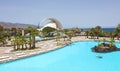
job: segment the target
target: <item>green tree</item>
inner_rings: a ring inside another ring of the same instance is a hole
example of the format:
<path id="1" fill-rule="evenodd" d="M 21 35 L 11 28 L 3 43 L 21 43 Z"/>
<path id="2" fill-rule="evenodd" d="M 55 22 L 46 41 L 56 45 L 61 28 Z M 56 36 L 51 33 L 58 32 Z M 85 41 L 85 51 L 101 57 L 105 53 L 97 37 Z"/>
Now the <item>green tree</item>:
<path id="1" fill-rule="evenodd" d="M 120 34 L 120 25 L 119 23 L 115 30 L 116 35 L 118 40 L 119 40 Z"/>
<path id="2" fill-rule="evenodd" d="M 21 40 L 19 36 L 15 36 L 15 39 L 12 41 L 14 46 L 14 50 L 20 50 Z"/>
<path id="3" fill-rule="evenodd" d="M 59 32 L 59 31 L 57 31 L 56 40 L 58 46 L 60 42 L 60 38 L 61 36 Z"/>
<path id="4" fill-rule="evenodd" d="M 13 27 L 11 28 L 12 36 L 16 36 L 17 32 L 17 28 L 15 27 Z"/>
<path id="5" fill-rule="evenodd" d="M 64 37 L 64 41 L 66 41 L 67 36 L 67 32 L 70 30 L 67 29 L 63 29 L 65 30 L 62 30 L 63 35 L 64 33 L 63 39 Z"/>
<path id="6" fill-rule="evenodd" d="M 74 28 L 71 29 L 71 30 L 74 35 L 72 36 L 76 36 L 76 34 L 80 33 L 80 29 L 76 27 Z"/>
<path id="7" fill-rule="evenodd" d="M 1 33 L 4 29 L 4 27 L 0 25 L 0 31 Z"/>
<path id="8" fill-rule="evenodd" d="M 110 41 L 110 46 L 111 48 L 114 44 L 115 40 L 114 39 L 110 39 L 109 43 Z"/>
<path id="9" fill-rule="evenodd" d="M 26 29 L 28 30 L 30 34 L 29 38 L 29 42 L 30 48 L 35 48 L 36 47 L 35 44 L 35 35 L 36 37 L 39 33 L 40 32 L 36 29 L 30 26 Z M 32 42 L 33 43 L 31 43 L 31 42 Z M 31 45 L 32 44 L 32 47 Z"/>
<path id="10" fill-rule="evenodd" d="M 43 35 L 47 35 L 48 33 L 56 31 L 56 29 L 51 27 L 46 27 L 41 31 L 45 34 Z"/>
<path id="11" fill-rule="evenodd" d="M 4 31 L 4 27 L 0 25 L 0 41 L 2 44 L 4 46 L 6 42 L 6 39 Z"/>
<path id="12" fill-rule="evenodd" d="M 101 26 L 96 26 L 95 29 L 95 34 L 97 37 L 97 39 L 99 39 L 99 35 L 102 31 Z"/>
<path id="13" fill-rule="evenodd" d="M 92 39 L 94 38 L 95 34 L 95 28 L 91 28 L 89 33 Z"/>
<path id="14" fill-rule="evenodd" d="M 3 33 L 0 33 L 0 41 L 2 44 L 4 46 L 6 42 L 6 39 Z"/>
<path id="15" fill-rule="evenodd" d="M 104 43 L 108 42 L 107 41 L 104 37 L 103 42 Z"/>
<path id="16" fill-rule="evenodd" d="M 87 29 L 85 32 L 87 39 L 89 35 L 89 31 Z"/>
<path id="17" fill-rule="evenodd" d="M 22 50 L 27 49 L 27 45 L 25 44 L 27 44 L 27 40 L 26 40 L 25 36 L 22 36 L 21 42 L 22 48 Z M 25 45 L 25 49 L 24 47 Z"/>
<path id="18" fill-rule="evenodd" d="M 75 35 L 73 31 L 69 30 L 71 31 L 68 31 L 67 33 L 69 40 L 70 42 L 72 38 L 74 35 Z"/>
<path id="19" fill-rule="evenodd" d="M 115 32 L 109 32 L 108 35 L 111 39 L 114 39 L 116 35 Z"/>

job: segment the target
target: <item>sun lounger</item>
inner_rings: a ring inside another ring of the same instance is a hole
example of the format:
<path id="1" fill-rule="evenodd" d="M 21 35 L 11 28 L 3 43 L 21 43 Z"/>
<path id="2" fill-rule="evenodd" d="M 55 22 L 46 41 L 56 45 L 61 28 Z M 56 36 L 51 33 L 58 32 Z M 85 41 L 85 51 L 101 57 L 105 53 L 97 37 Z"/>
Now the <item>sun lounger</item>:
<path id="1" fill-rule="evenodd" d="M 0 59 L 8 58 L 10 56 L 1 56 Z"/>
<path id="2" fill-rule="evenodd" d="M 30 52 L 32 53 L 28 53 L 31 55 L 37 54 L 37 52 Z"/>
<path id="3" fill-rule="evenodd" d="M 4 62 L 8 60 L 5 59 L 0 59 L 0 62 Z"/>
<path id="4" fill-rule="evenodd" d="M 45 51 L 39 50 L 38 53 L 41 53 Z"/>
<path id="5" fill-rule="evenodd" d="M 24 53 L 17 53 L 16 55 L 18 56 L 26 54 Z"/>
<path id="6" fill-rule="evenodd" d="M 16 56 L 19 57 L 19 58 L 29 56 L 24 53 L 17 53 Z"/>
<path id="7" fill-rule="evenodd" d="M 12 60 L 13 58 L 9 56 L 1 56 L 0 58 L 0 62 L 4 62 Z"/>
<path id="8" fill-rule="evenodd" d="M 52 48 L 48 48 L 47 51 L 53 50 L 52 49 Z"/>

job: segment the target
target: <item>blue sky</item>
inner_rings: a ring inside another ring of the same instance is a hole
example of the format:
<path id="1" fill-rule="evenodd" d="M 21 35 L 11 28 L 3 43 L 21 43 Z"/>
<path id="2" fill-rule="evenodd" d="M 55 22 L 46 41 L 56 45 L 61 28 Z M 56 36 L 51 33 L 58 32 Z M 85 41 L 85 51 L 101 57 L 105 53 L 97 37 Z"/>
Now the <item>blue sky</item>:
<path id="1" fill-rule="evenodd" d="M 116 27 L 119 22 L 120 24 L 120 0 L 0 0 L 0 21 L 10 22 L 17 23 L 33 24 L 37 25 L 39 22 L 45 18 L 53 17 L 58 19 L 62 24 L 64 28 L 78 27 L 81 28 L 94 27 L 98 25 L 102 26 L 103 27 Z M 46 24 L 41 24 L 42 26 Z"/>

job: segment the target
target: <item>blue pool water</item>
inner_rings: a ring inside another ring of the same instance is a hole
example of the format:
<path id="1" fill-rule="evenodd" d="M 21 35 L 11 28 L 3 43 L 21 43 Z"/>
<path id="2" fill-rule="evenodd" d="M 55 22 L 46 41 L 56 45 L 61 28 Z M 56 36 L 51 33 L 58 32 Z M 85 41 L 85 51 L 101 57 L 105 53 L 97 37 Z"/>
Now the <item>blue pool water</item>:
<path id="1" fill-rule="evenodd" d="M 36 41 L 41 40 L 43 39 L 39 36 L 36 36 L 35 39 Z"/>
<path id="2" fill-rule="evenodd" d="M 39 36 L 35 36 L 35 40 L 38 41 L 43 39 L 43 38 Z M 25 38 L 28 40 L 29 40 L 29 37 Z"/>
<path id="3" fill-rule="evenodd" d="M 98 44 L 98 43 L 93 41 L 91 42 L 77 42 L 70 44 L 72 45 L 66 46 L 65 47 L 48 53 L 35 56 L 19 60 L 7 63 L 1 64 L 0 65 L 0 71 L 120 71 L 120 51 L 113 52 L 109 53 L 96 53 L 91 51 L 91 47 L 92 47 Z M 98 57 L 95 57 L 99 55 L 103 57 L 102 59 L 96 58 Z M 116 46 L 119 47 L 120 47 L 120 43 L 116 43 Z"/>

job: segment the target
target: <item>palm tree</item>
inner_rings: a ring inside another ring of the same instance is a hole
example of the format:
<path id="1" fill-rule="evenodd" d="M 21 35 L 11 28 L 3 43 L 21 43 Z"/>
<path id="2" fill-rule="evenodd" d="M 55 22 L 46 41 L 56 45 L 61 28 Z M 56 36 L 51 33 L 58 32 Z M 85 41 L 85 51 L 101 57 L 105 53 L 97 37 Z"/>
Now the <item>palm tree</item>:
<path id="1" fill-rule="evenodd" d="M 66 41 L 67 35 L 68 30 L 66 29 L 60 31 L 64 34 L 62 35 L 64 40 L 65 41 Z"/>
<path id="2" fill-rule="evenodd" d="M 110 47 L 114 45 L 115 40 L 114 39 L 110 39 L 109 43 L 110 41 Z"/>
<path id="3" fill-rule="evenodd" d="M 10 30 L 9 28 L 4 28 L 4 33 L 7 40 L 10 40 L 11 35 Z"/>
<path id="4" fill-rule="evenodd" d="M 114 39 L 116 35 L 115 32 L 110 32 L 109 31 L 108 36 L 110 36 L 111 39 Z"/>
<path id="5" fill-rule="evenodd" d="M 103 42 L 104 43 L 108 42 L 107 41 L 104 37 Z"/>
<path id="6" fill-rule="evenodd" d="M 115 30 L 116 35 L 118 40 L 119 40 L 120 34 L 120 25 L 119 23 Z"/>
<path id="7" fill-rule="evenodd" d="M 70 42 L 72 38 L 74 35 L 75 35 L 73 31 L 69 30 L 71 31 L 68 31 L 67 33 L 69 40 Z"/>
<path id="8" fill-rule="evenodd" d="M 31 36 L 29 36 L 29 40 L 26 42 L 29 44 L 29 48 L 27 49 L 31 49 L 32 47 L 32 40 Z"/>
<path id="9" fill-rule="evenodd" d="M 0 43 L 1 41 L 3 46 L 4 46 L 6 42 L 6 36 L 4 32 L 4 27 L 0 25 Z"/>
<path id="10" fill-rule="evenodd" d="M 14 50 L 23 50 L 27 48 L 26 41 L 27 41 L 24 35 L 22 38 L 19 36 L 15 36 L 15 38 L 12 42 L 14 46 L 14 48 L 13 46 Z M 24 48 L 24 46 L 25 46 L 25 47 Z"/>
<path id="11" fill-rule="evenodd" d="M 15 39 L 13 41 L 14 46 L 14 50 L 19 50 L 20 48 L 21 40 L 20 42 L 20 37 L 19 36 L 15 36 Z"/>
<path id="12" fill-rule="evenodd" d="M 28 30 L 30 34 L 29 38 L 29 42 L 30 48 L 35 48 L 36 47 L 35 44 L 35 36 L 39 34 L 38 32 L 39 31 L 34 28 L 30 26 L 26 29 Z M 32 42 L 33 43 L 31 43 L 31 42 Z M 32 44 L 32 47 L 31 45 Z"/>
<path id="13" fill-rule="evenodd" d="M 14 39 L 11 44 L 12 46 L 13 44 L 13 49 L 16 50 L 16 41 Z"/>
<path id="14" fill-rule="evenodd" d="M 31 33 L 33 40 L 33 46 L 31 47 L 35 48 L 36 47 L 35 44 L 35 36 L 38 35 L 38 30 L 37 30 L 33 28 L 33 32 Z"/>
<path id="15" fill-rule="evenodd" d="M 101 40 L 98 39 L 97 43 L 98 41 L 98 46 L 100 44 Z"/>
<path id="16" fill-rule="evenodd" d="M 95 34 L 95 28 L 91 28 L 89 33 L 92 39 L 94 38 Z"/>
<path id="17" fill-rule="evenodd" d="M 3 46 L 4 46 L 6 42 L 6 39 L 3 33 L 0 33 L 0 43 L 1 41 Z"/>
<path id="18" fill-rule="evenodd" d="M 32 27 L 30 26 L 29 26 L 25 29 L 28 31 L 29 35 L 29 41 L 28 39 L 29 49 L 33 48 L 32 47 L 32 36 L 31 38 L 32 34 L 31 36 L 32 31 Z"/>
<path id="19" fill-rule="evenodd" d="M 0 31 L 1 33 L 4 29 L 4 27 L 0 25 Z"/>
<path id="20" fill-rule="evenodd" d="M 99 35 L 101 32 L 102 31 L 101 26 L 96 26 L 95 29 L 95 33 L 97 37 L 97 39 L 99 39 Z"/>
<path id="21" fill-rule="evenodd" d="M 11 28 L 12 34 L 12 35 L 16 36 L 17 30 L 17 28 L 13 27 Z"/>
<path id="22" fill-rule="evenodd" d="M 60 38 L 60 34 L 58 30 L 57 32 L 56 39 L 57 45 L 59 45 Z"/>
<path id="23" fill-rule="evenodd" d="M 80 29 L 76 27 L 74 28 L 71 29 L 71 30 L 74 35 L 72 36 L 76 36 L 77 35 L 75 34 L 80 32 Z"/>
<path id="24" fill-rule="evenodd" d="M 22 50 L 27 49 L 27 45 L 26 44 L 27 40 L 26 40 L 25 36 L 22 36 L 21 42 L 22 48 Z M 25 45 L 25 49 L 24 47 Z"/>
<path id="25" fill-rule="evenodd" d="M 88 29 L 86 32 L 85 30 L 86 37 L 88 38 L 89 33 Z"/>

